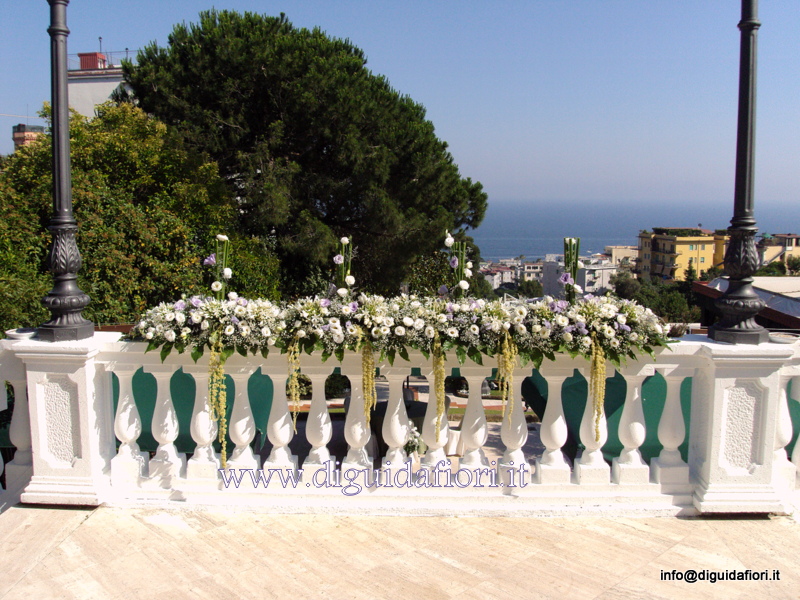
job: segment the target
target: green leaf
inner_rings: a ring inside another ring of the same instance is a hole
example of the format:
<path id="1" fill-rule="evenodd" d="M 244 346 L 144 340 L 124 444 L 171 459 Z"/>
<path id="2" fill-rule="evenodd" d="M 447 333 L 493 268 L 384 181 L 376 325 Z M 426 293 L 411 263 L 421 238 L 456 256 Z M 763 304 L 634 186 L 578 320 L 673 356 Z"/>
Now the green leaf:
<path id="1" fill-rule="evenodd" d="M 145 351 L 145 353 L 149 352 L 156 349 L 160 346 L 160 344 L 151 340 L 149 342 Z"/>
<path id="2" fill-rule="evenodd" d="M 403 346 L 398 349 L 398 352 L 400 356 L 400 357 L 407 361 L 410 361 L 408 350 Z"/>
<path id="3" fill-rule="evenodd" d="M 343 361 L 345 351 L 343 347 L 337 347 L 334 352 L 334 354 L 337 359 L 340 363 Z"/>
<path id="4" fill-rule="evenodd" d="M 459 363 L 463 365 L 466 360 L 467 356 L 467 352 L 463 346 L 459 345 L 460 346 L 456 346 L 456 356 L 459 362 Z"/>
<path id="5" fill-rule="evenodd" d="M 195 363 L 203 356 L 204 352 L 203 346 L 199 345 L 194 346 L 191 352 L 191 357 Z"/>
<path id="6" fill-rule="evenodd" d="M 248 348 L 238 345 L 236 346 L 235 347 L 235 351 L 242 356 L 246 358 L 248 354 L 247 349 Z"/>
<path id="7" fill-rule="evenodd" d="M 482 354 L 479 349 L 472 346 L 470 346 L 467 351 L 469 358 L 478 365 L 482 365 Z"/>
<path id="8" fill-rule="evenodd" d="M 223 363 L 231 356 L 232 356 L 235 351 L 235 348 L 231 346 L 227 346 L 222 349 L 222 350 L 220 354 L 221 355 L 221 359 Z"/>
<path id="9" fill-rule="evenodd" d="M 160 352 L 161 361 L 164 362 L 167 357 L 170 353 L 173 347 L 174 346 L 170 343 L 165 343 L 162 348 Z"/>
<path id="10" fill-rule="evenodd" d="M 267 359 L 269 354 L 269 350 L 267 346 L 266 345 L 262 347 L 261 347 L 260 351 L 263 358 L 266 359 Z"/>

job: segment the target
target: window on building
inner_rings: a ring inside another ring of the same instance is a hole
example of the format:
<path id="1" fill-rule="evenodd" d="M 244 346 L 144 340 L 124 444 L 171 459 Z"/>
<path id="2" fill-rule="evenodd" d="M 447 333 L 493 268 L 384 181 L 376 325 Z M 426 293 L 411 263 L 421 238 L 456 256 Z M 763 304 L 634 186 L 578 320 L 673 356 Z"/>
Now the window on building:
<path id="1" fill-rule="evenodd" d="M 701 244 L 701 250 L 706 250 L 706 246 L 705 244 Z"/>
<path id="2" fill-rule="evenodd" d="M 691 251 L 695 250 L 694 244 L 690 244 L 689 246 L 689 250 Z"/>
<path id="3" fill-rule="evenodd" d="M 700 257 L 700 263 L 704 263 L 705 261 L 705 257 Z"/>

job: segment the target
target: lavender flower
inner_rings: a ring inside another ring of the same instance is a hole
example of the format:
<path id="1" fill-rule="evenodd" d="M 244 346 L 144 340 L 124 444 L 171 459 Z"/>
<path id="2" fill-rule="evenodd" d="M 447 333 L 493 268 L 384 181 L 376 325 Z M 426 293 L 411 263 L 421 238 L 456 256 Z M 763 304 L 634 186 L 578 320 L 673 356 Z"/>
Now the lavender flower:
<path id="1" fill-rule="evenodd" d="M 202 264 L 205 266 L 215 266 L 216 264 L 216 253 L 213 253 L 204 259 Z"/>
<path id="2" fill-rule="evenodd" d="M 459 263 L 458 258 L 455 256 L 454 256 L 450 259 L 449 263 L 452 268 L 457 268 Z"/>
<path id="3" fill-rule="evenodd" d="M 564 272 L 559 278 L 559 283 L 563 285 L 573 285 L 574 281 L 570 273 L 568 272 Z"/>
<path id="4" fill-rule="evenodd" d="M 340 265 L 344 263 L 344 259 L 343 255 L 339 254 L 338 254 L 333 257 L 333 262 L 338 265 Z"/>

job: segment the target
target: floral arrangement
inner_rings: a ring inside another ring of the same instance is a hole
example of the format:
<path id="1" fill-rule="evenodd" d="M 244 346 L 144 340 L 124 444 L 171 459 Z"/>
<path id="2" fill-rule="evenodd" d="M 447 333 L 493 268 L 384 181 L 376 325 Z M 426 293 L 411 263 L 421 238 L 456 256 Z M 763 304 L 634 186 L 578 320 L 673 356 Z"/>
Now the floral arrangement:
<path id="1" fill-rule="evenodd" d="M 546 297 L 534 302 L 520 300 L 492 301 L 467 297 L 420 297 L 404 294 L 394 297 L 352 293 L 353 279 L 348 280 L 330 297 L 303 298 L 287 304 L 245 299 L 230 291 L 226 296 L 185 296 L 175 302 L 163 303 L 147 311 L 129 335 L 148 342 L 148 350 L 160 349 L 162 359 L 172 351 L 189 351 L 196 362 L 208 347 L 211 352 L 212 383 L 222 390 L 210 390 L 210 404 L 215 416 L 222 420 L 225 414 L 224 386 L 222 382 L 224 362 L 234 353 L 266 356 L 275 349 L 288 355 L 290 398 L 296 406 L 300 393 L 291 393 L 299 371 L 299 355 L 318 353 L 324 361 L 333 356 L 341 361 L 346 351 L 361 352 L 367 417 L 374 402 L 374 353 L 392 363 L 398 357 L 407 360 L 409 350 L 420 351 L 425 357 L 433 357 L 437 403 L 444 409 L 444 357 L 451 350 L 462 364 L 468 359 L 482 365 L 483 356 L 497 357 L 501 387 L 510 398 L 513 370 L 518 362 L 539 367 L 545 359 L 553 360 L 558 352 L 586 358 L 592 365 L 591 387 L 596 417 L 602 415 L 606 359 L 617 365 L 641 353 L 653 354 L 654 348 L 668 344 L 664 324 L 650 310 L 633 302 L 609 296 L 583 298 L 570 301 Z M 342 253 L 343 262 L 333 259 L 336 266 L 347 265 L 343 278 L 350 277 L 349 254 Z M 469 268 L 463 254 L 456 256 L 465 269 L 457 275 L 462 277 Z M 220 427 L 220 440 L 224 440 L 224 426 Z M 346 249 L 350 242 L 343 238 L 341 244 Z M 466 291 L 468 287 L 456 285 L 457 290 Z M 227 257 L 227 246 L 220 250 Z"/>

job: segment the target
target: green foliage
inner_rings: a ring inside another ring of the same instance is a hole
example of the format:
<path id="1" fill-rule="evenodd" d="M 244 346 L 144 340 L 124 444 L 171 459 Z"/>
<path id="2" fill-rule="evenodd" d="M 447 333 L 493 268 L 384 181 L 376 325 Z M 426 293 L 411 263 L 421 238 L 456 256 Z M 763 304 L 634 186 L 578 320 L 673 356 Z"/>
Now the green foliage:
<path id="1" fill-rule="evenodd" d="M 75 217 L 79 225 L 78 244 L 83 261 L 78 284 L 93 299 L 83 315 L 97 323 L 131 322 L 149 306 L 179 297 L 181 293 L 207 292 L 200 260 L 207 254 L 214 235 L 226 230 L 236 211 L 213 164 L 199 160 L 162 124 L 131 105 L 113 106 L 109 103 L 98 108 L 98 117 L 88 120 L 73 113 L 70 124 L 72 171 L 72 197 Z M 40 325 L 47 317 L 39 301 L 53 285 L 45 266 L 51 238 L 46 229 L 52 214 L 51 146 L 48 135 L 34 145 L 19 150 L 6 160 L 4 173 L 0 176 L 0 282 L 8 292 L 0 303 L 0 318 L 3 328 Z M 237 276 L 264 296 L 275 297 L 274 282 L 277 278 L 275 258 L 254 242 L 242 241 L 243 260 Z"/>
<path id="2" fill-rule="evenodd" d="M 617 296 L 623 299 L 632 300 L 639 294 L 642 286 L 640 280 L 633 278 L 629 272 L 625 271 L 620 271 L 614 275 L 612 275 L 609 281 Z"/>
<path id="3" fill-rule="evenodd" d="M 757 276 L 786 276 L 786 266 L 783 262 L 777 261 L 768 264 L 761 267 L 754 275 Z"/>
<path id="4" fill-rule="evenodd" d="M 522 281 L 518 286 L 518 291 L 520 296 L 528 298 L 534 298 L 544 296 L 543 288 L 540 282 L 534 280 Z"/>
<path id="5" fill-rule="evenodd" d="M 471 290 L 473 296 L 479 298 L 483 298 L 487 300 L 494 300 L 498 297 L 491 285 L 486 279 L 482 273 L 476 273 Z"/>
<path id="6" fill-rule="evenodd" d="M 310 273 L 315 278 L 315 265 L 326 270 L 339 236 L 352 235 L 354 239 L 353 271 L 361 288 L 384 293 L 396 290 L 416 258 L 436 251 L 444 231 L 479 225 L 486 209 L 486 195 L 479 184 L 461 176 L 444 142 L 437 138 L 422 106 L 392 89 L 386 79 L 368 71 L 364 53 L 348 41 L 330 38 L 321 31 L 294 28 L 286 18 L 214 10 L 201 13 L 199 23 L 175 26 L 166 49 L 151 43 L 139 54 L 136 66 L 124 62 L 124 76 L 141 108 L 176 128 L 187 144 L 216 161 L 240 209 L 239 230 L 262 238 L 274 230 L 285 284 L 290 293 L 317 287 L 319 282 L 303 283 Z"/>
<path id="7" fill-rule="evenodd" d="M 433 252 L 420 256 L 410 265 L 407 283 L 409 288 L 409 293 L 424 296 L 436 296 L 440 287 L 450 281 L 452 269 L 448 263 L 447 253 L 437 250 Z"/>
<path id="8" fill-rule="evenodd" d="M 793 275 L 797 275 L 800 270 L 800 257 L 794 256 L 789 256 L 786 261 L 786 266 L 789 273 Z"/>
<path id="9" fill-rule="evenodd" d="M 699 279 L 701 281 L 710 281 L 723 275 L 723 270 L 721 267 L 713 266 L 708 269 L 702 273 Z"/>

